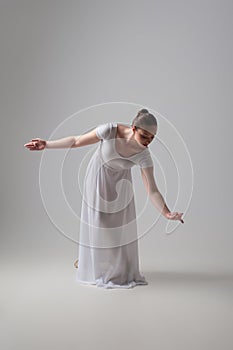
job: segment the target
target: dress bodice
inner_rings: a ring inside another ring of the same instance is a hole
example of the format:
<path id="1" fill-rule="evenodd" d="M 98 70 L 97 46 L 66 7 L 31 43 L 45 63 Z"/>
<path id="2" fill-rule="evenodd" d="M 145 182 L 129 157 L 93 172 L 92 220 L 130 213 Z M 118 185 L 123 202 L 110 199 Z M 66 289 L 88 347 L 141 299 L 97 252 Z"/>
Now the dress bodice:
<path id="1" fill-rule="evenodd" d="M 146 148 L 140 152 L 128 157 L 124 157 L 119 154 L 116 149 L 117 122 L 111 122 L 99 125 L 96 129 L 96 134 L 101 140 L 99 147 L 99 151 L 103 162 L 107 167 L 117 170 L 129 169 L 138 164 L 141 168 L 145 167 L 149 167 L 153 166 L 153 161 L 150 152 L 148 148 Z"/>

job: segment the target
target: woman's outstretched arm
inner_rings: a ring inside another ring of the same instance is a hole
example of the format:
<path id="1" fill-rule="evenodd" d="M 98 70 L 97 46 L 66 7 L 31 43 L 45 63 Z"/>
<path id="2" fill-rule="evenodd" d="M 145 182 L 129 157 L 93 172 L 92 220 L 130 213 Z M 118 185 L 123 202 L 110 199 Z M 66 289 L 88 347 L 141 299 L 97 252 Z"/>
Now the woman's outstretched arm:
<path id="1" fill-rule="evenodd" d="M 46 148 L 50 149 L 61 148 L 72 148 L 74 143 L 75 143 L 75 137 L 73 136 L 69 136 L 67 137 L 55 140 L 46 141 L 45 149 Z"/>
<path id="2" fill-rule="evenodd" d="M 168 219 L 173 220 L 180 220 L 183 224 L 184 222 L 182 218 L 183 213 L 175 212 L 171 213 L 165 202 L 163 197 L 159 191 L 154 178 L 154 168 L 153 166 L 151 167 L 145 168 L 141 168 L 141 172 L 143 181 L 145 185 L 147 193 L 148 193 L 149 197 L 153 204 L 156 208 L 162 215 Z"/>
<path id="3" fill-rule="evenodd" d="M 37 138 L 30 140 L 30 142 L 25 144 L 24 147 L 26 147 L 30 150 L 42 150 L 45 148 L 53 149 L 60 148 L 74 148 L 83 146 L 95 143 L 100 141 L 100 140 L 97 136 L 95 131 L 96 129 L 93 130 L 85 134 L 76 136 L 70 136 L 63 138 L 55 140 L 46 141 L 39 138 Z"/>

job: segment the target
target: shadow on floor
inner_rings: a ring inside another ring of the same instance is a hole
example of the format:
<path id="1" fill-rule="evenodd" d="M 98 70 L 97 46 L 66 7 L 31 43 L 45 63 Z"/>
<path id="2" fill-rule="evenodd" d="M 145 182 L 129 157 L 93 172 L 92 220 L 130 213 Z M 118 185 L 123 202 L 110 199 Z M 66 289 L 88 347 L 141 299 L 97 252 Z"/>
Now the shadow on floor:
<path id="1" fill-rule="evenodd" d="M 182 284 L 208 284 L 206 285 L 216 284 L 220 283 L 225 285 L 226 284 L 233 287 L 233 272 L 228 272 L 198 271 L 175 271 L 169 270 L 171 271 L 144 271 L 144 274 L 147 280 L 151 285 L 156 284 L 156 285 L 161 284 L 171 283 Z"/>

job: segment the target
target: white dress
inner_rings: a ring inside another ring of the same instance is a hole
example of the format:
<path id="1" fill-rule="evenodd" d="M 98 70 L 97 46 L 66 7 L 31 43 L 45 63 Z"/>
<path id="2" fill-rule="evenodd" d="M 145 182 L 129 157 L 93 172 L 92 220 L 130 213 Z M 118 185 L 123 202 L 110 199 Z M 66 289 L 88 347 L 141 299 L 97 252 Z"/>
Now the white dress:
<path id="1" fill-rule="evenodd" d="M 96 133 L 101 140 L 99 146 L 89 161 L 85 175 L 82 201 L 80 231 L 78 250 L 78 268 L 76 274 L 76 281 L 83 283 L 90 284 L 105 288 L 131 288 L 137 285 L 148 284 L 144 276 L 142 276 L 139 270 L 138 242 L 137 231 L 136 214 L 131 170 L 132 166 L 137 165 L 142 168 L 153 166 L 153 162 L 148 148 L 146 147 L 140 152 L 129 157 L 123 157 L 116 150 L 115 138 L 117 131 L 117 122 L 110 122 L 97 126 Z"/>

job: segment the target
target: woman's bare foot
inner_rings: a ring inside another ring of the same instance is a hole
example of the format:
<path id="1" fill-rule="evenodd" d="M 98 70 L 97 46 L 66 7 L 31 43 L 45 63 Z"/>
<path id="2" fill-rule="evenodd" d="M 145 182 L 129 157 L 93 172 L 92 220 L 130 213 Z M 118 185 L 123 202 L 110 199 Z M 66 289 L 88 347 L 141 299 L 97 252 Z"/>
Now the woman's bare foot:
<path id="1" fill-rule="evenodd" d="M 79 259 L 75 260 L 74 265 L 75 268 L 78 268 L 78 260 Z"/>

